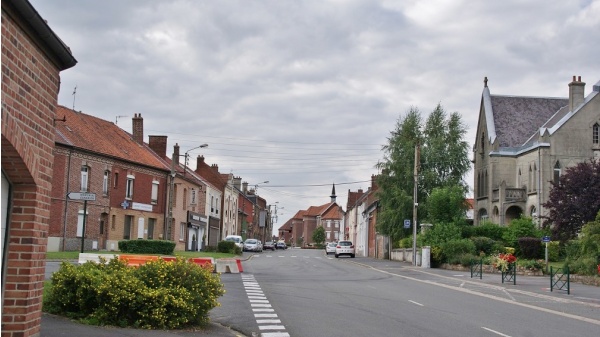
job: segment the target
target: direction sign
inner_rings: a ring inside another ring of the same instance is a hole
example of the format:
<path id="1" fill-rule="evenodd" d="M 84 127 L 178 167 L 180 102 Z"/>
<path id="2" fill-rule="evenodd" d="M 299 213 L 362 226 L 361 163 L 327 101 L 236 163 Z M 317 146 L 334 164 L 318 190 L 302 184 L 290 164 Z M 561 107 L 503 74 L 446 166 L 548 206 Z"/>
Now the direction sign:
<path id="1" fill-rule="evenodd" d="M 545 236 L 542 238 L 542 242 L 551 242 L 551 240 L 550 236 Z"/>
<path id="2" fill-rule="evenodd" d="M 410 228 L 411 224 L 411 220 L 407 219 L 405 219 L 404 222 L 404 228 Z"/>
<path id="3" fill-rule="evenodd" d="M 82 200 L 95 201 L 96 199 L 96 194 L 94 193 L 80 192 L 69 192 L 66 197 L 72 200 Z"/>

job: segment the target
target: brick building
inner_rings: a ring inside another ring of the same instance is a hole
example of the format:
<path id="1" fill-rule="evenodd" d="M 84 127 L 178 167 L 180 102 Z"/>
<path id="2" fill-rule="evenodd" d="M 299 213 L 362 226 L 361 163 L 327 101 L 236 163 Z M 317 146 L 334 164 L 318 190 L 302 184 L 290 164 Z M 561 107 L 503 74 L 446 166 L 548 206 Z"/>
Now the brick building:
<path id="1" fill-rule="evenodd" d="M 27 0 L 5 0 L 1 2 L 2 20 L 2 118 L 1 162 L 2 170 L 2 228 L 1 232 L 2 252 L 2 336 L 15 336 L 24 337 L 40 335 L 40 327 L 48 225 L 49 227 L 53 168 L 54 126 L 62 116 L 56 114 L 57 98 L 60 85 L 60 71 L 73 67 L 76 61 L 69 49 L 49 27 Z"/>
<path id="2" fill-rule="evenodd" d="M 143 117 L 136 113 L 132 119 L 133 127 L 133 134 L 127 133 L 111 122 L 60 106 L 58 110 L 60 116 L 66 117 L 65 121 L 56 126 L 56 138 L 51 213 L 50 229 L 48 236 L 48 251 L 77 250 L 81 249 L 85 208 L 86 213 L 84 245 L 84 250 L 97 249 L 118 250 L 118 241 L 126 239 L 158 239 L 163 237 L 165 218 L 165 208 L 167 193 L 167 178 L 170 172 L 168 164 L 156 155 L 143 141 Z M 81 192 L 94 194 L 97 198 L 84 204 L 83 200 L 74 200 L 67 197 L 70 192 Z"/>

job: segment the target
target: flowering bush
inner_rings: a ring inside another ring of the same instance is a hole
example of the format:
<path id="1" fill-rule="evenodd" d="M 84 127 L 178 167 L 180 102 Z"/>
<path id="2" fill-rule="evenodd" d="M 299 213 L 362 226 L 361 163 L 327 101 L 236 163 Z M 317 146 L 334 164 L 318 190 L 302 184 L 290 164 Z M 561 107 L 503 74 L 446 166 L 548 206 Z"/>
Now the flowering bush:
<path id="1" fill-rule="evenodd" d="M 493 257 L 493 266 L 502 272 L 507 272 L 509 269 L 510 264 L 515 263 L 517 259 L 516 258 L 513 254 L 509 253 L 505 254 L 499 254 Z"/>
<path id="2" fill-rule="evenodd" d="M 188 326 L 200 326 L 208 322 L 210 310 L 219 305 L 217 299 L 224 294 L 224 289 L 218 274 L 213 274 L 211 268 L 204 268 L 179 257 L 176 261 L 168 262 L 161 259 L 149 262 L 137 268 L 128 267 L 122 260 L 112 259 L 107 264 L 90 262 L 78 266 L 64 262 L 59 270 L 53 274 L 48 298 L 44 298 L 44 311 L 82 320 L 90 324 L 157 329 L 169 329 L 184 328 Z"/>

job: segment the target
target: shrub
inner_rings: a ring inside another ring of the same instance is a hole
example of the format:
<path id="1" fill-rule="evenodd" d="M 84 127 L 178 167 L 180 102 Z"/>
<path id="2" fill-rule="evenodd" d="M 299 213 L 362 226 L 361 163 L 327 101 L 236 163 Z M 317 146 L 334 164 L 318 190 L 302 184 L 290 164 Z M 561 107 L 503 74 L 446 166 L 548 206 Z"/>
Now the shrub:
<path id="1" fill-rule="evenodd" d="M 413 243 L 413 241 L 412 237 L 405 237 L 400 240 L 399 243 L 400 248 L 407 248 L 412 247 Z"/>
<path id="2" fill-rule="evenodd" d="M 522 237 L 518 239 L 518 243 L 520 254 L 519 256 L 526 259 L 536 259 L 541 257 L 542 251 L 542 244 L 540 239 L 535 237 Z"/>
<path id="3" fill-rule="evenodd" d="M 217 247 L 217 252 L 224 253 L 234 253 L 235 249 L 236 246 L 234 241 L 219 241 Z"/>
<path id="4" fill-rule="evenodd" d="M 431 246 L 430 251 L 430 258 L 431 266 L 434 267 L 438 266 L 442 263 L 444 262 L 445 258 L 443 254 L 442 248 L 438 246 Z"/>
<path id="5" fill-rule="evenodd" d="M 136 240 L 123 240 L 118 242 L 118 246 L 120 251 L 124 253 L 151 254 L 172 255 L 175 247 L 175 242 L 163 240 L 145 240 L 140 239 Z"/>
<path id="6" fill-rule="evenodd" d="M 455 261 L 459 256 L 463 254 L 470 254 L 474 255 L 476 252 L 475 244 L 471 240 L 467 239 L 460 239 L 446 242 L 441 245 L 442 250 L 447 262 Z"/>
<path id="7" fill-rule="evenodd" d="M 545 266 L 544 260 L 536 259 L 518 259 L 517 261 L 517 265 L 520 266 L 524 267 L 525 269 L 533 271 L 542 270 Z"/>
<path id="8" fill-rule="evenodd" d="M 474 260 L 479 260 L 479 257 L 469 253 L 462 253 L 464 254 L 460 254 L 448 259 L 448 263 L 453 264 L 458 264 L 467 267 L 471 266 Z"/>
<path id="9" fill-rule="evenodd" d="M 474 242 L 476 252 L 480 253 L 482 252 L 486 255 L 490 255 L 490 254 L 494 253 L 494 248 L 498 246 L 494 243 L 496 243 L 493 239 L 486 237 L 471 237 L 470 240 Z"/>
<path id="10" fill-rule="evenodd" d="M 122 261 L 113 258 L 108 264 L 89 262 L 79 267 L 66 262 L 52 275 L 52 285 L 47 298 L 44 299 L 44 310 L 54 314 L 64 315 L 102 325 L 127 326 L 143 328 L 172 329 L 193 325 L 201 325 L 208 322 L 208 311 L 219 305 L 216 299 L 224 293 L 219 276 L 202 267 L 179 258 L 171 263 L 163 260 L 152 261 L 136 268 L 129 267 Z"/>
<path id="11" fill-rule="evenodd" d="M 504 233 L 503 238 L 507 245 L 515 248 L 519 249 L 518 239 L 524 237 L 541 237 L 540 231 L 536 229 L 536 226 L 531 218 L 525 217 L 520 217 L 522 218 L 512 220 L 509 225 L 507 229 Z M 520 255 L 520 251 L 516 251 L 517 255 Z"/>
<path id="12" fill-rule="evenodd" d="M 552 262 L 556 262 L 560 260 L 560 243 L 557 241 L 553 241 L 548 243 L 548 260 Z"/>
<path id="13" fill-rule="evenodd" d="M 461 239 L 461 228 L 455 224 L 451 223 L 440 223 L 435 225 L 429 229 L 423 234 L 423 244 L 431 246 L 440 245 L 446 242 Z"/>
<path id="14" fill-rule="evenodd" d="M 504 234 L 507 230 L 507 227 L 503 227 L 492 223 L 487 222 L 480 226 L 473 227 L 473 236 L 487 237 L 493 240 L 498 241 L 502 241 Z"/>

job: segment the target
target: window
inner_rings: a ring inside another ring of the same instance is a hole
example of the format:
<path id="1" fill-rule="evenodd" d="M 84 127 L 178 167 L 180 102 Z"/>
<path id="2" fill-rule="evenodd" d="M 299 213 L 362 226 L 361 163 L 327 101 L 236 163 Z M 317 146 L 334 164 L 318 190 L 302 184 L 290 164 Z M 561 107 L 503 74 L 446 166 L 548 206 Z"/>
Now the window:
<path id="1" fill-rule="evenodd" d="M 159 183 L 158 181 L 154 181 L 152 182 L 151 199 L 151 203 L 153 204 L 157 204 L 158 200 L 158 191 Z"/>
<path id="2" fill-rule="evenodd" d="M 219 214 L 219 207 L 220 203 L 219 202 L 219 198 L 216 198 L 215 209 L 215 214 Z"/>
<path id="3" fill-rule="evenodd" d="M 211 204 L 210 202 L 211 209 L 211 213 L 215 212 L 214 211 L 214 196 L 211 196 Z"/>
<path id="4" fill-rule="evenodd" d="M 123 239 L 128 240 L 131 238 L 131 232 L 133 220 L 133 216 L 126 215 L 125 218 L 123 235 Z"/>
<path id="5" fill-rule="evenodd" d="M 84 192 L 88 192 L 88 182 L 89 176 L 88 178 L 89 172 L 89 167 L 87 166 L 82 166 L 81 169 L 81 191 Z"/>
<path id="6" fill-rule="evenodd" d="M 593 144 L 600 144 L 600 125 L 599 123 L 595 123 L 593 126 Z"/>
<path id="7" fill-rule="evenodd" d="M 339 240 L 339 232 L 335 231 L 337 232 L 334 232 L 334 238 L 336 241 Z"/>
<path id="8" fill-rule="evenodd" d="M 153 239 L 154 228 L 156 223 L 156 219 L 152 218 L 149 218 L 148 221 L 147 235 L 147 239 Z"/>
<path id="9" fill-rule="evenodd" d="M 133 189 L 134 181 L 135 177 L 131 175 L 127 175 L 126 190 L 126 199 L 132 199 L 133 197 Z"/>
<path id="10" fill-rule="evenodd" d="M 553 180 L 554 184 L 558 185 L 560 177 L 561 171 L 561 169 L 559 161 L 557 161 L 554 167 L 553 174 Z"/>
<path id="11" fill-rule="evenodd" d="M 109 185 L 109 178 L 110 172 L 108 171 L 104 171 L 102 192 L 103 190 L 103 195 L 108 195 Z"/>
<path id="12" fill-rule="evenodd" d="M 335 222 L 334 220 L 334 224 L 335 228 L 339 228 L 340 223 L 339 222 L 337 219 Z"/>
<path id="13" fill-rule="evenodd" d="M 327 220 L 326 222 L 327 226 L 327 228 L 331 228 L 331 220 Z"/>
<path id="14" fill-rule="evenodd" d="M 119 174 L 117 173 L 114 174 L 113 188 L 115 188 L 115 190 L 118 186 L 118 180 Z"/>
<path id="15" fill-rule="evenodd" d="M 181 241 L 185 241 L 185 236 L 186 224 L 184 223 L 180 223 L 179 240 Z"/>
<path id="16" fill-rule="evenodd" d="M 326 239 L 329 240 L 330 240 L 331 236 L 331 232 L 329 231 L 327 231 L 326 234 Z"/>
<path id="17" fill-rule="evenodd" d="M 83 233 L 84 212 L 84 210 L 82 209 L 80 209 L 78 213 L 77 230 L 76 236 L 78 237 L 82 237 Z M 89 219 L 86 218 L 86 226 Z M 87 213 L 89 214 L 89 210 Z"/>

